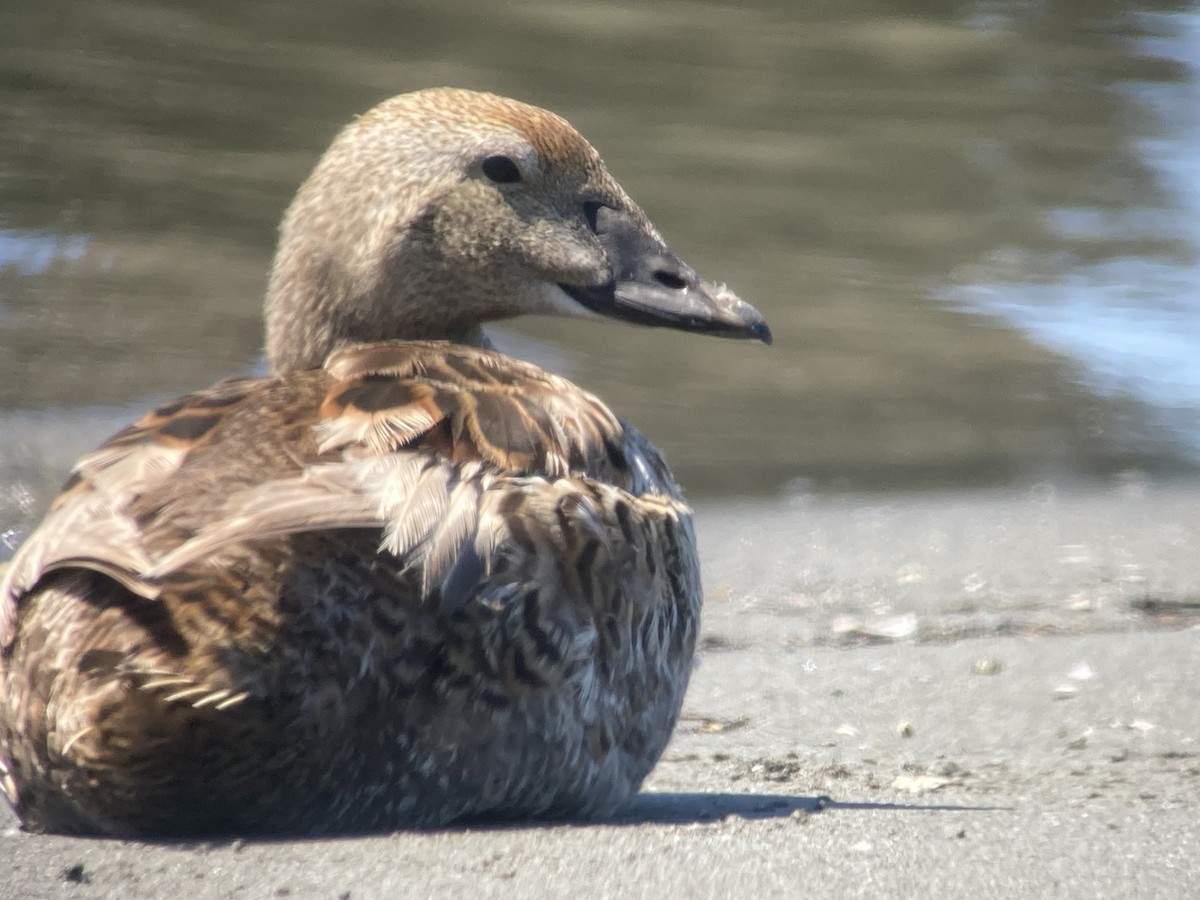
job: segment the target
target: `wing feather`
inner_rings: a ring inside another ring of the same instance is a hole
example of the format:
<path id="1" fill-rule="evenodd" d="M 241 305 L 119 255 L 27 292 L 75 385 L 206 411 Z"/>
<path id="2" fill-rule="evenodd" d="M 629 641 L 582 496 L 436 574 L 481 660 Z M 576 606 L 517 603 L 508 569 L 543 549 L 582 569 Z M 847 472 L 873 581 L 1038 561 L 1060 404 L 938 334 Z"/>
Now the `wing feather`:
<path id="1" fill-rule="evenodd" d="M 495 560 L 501 544 L 522 534 L 516 499 L 527 493 L 525 510 L 543 540 L 572 541 L 555 502 L 570 508 L 569 521 L 584 529 L 600 529 L 603 518 L 587 485 L 676 497 L 678 492 L 654 450 L 590 394 L 538 368 L 489 351 L 437 342 L 395 342 L 350 347 L 332 355 L 323 370 L 265 379 L 231 381 L 160 407 L 82 459 L 43 524 L 18 551 L 0 583 L 0 646 L 15 635 L 19 599 L 46 573 L 66 566 L 87 568 L 108 575 L 142 597 L 157 597 L 158 581 L 189 567 L 219 565 L 226 550 L 301 533 L 334 529 L 380 528 L 380 550 L 422 567 L 423 591 L 453 605 L 465 602 Z"/>

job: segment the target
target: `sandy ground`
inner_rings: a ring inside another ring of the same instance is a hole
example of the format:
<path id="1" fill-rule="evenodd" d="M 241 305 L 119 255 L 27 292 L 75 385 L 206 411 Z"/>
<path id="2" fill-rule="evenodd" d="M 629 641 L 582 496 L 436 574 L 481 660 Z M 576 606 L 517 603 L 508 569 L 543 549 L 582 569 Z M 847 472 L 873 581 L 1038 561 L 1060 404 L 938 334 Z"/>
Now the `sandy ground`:
<path id="1" fill-rule="evenodd" d="M 618 821 L 468 829 L 315 841 L 148 844 L 25 835 L 5 810 L 0 819 L 0 897 L 338 897 L 505 896 L 698 897 L 897 896 L 1195 897 L 1200 869 L 1200 489 L 1130 481 L 1104 491 L 1065 492 L 1041 486 L 1024 493 L 814 499 L 699 510 L 709 596 L 702 657 L 676 738 L 643 793 Z"/>

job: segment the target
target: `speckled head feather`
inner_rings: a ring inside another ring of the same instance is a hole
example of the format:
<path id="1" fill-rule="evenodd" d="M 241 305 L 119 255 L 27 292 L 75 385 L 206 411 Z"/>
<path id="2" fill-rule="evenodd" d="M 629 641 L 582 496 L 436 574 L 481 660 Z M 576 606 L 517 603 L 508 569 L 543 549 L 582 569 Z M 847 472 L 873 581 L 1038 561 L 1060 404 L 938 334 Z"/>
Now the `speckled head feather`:
<path id="1" fill-rule="evenodd" d="M 565 170 L 593 170 L 604 167 L 597 152 L 563 117 L 550 111 L 493 94 L 450 88 L 440 88 L 409 93 L 385 101 L 360 119 L 359 123 L 377 116 L 391 122 L 415 115 L 425 128 L 434 123 L 449 132 L 457 132 L 465 139 L 490 131 L 510 130 L 522 135 L 543 163 Z"/>
<path id="2" fill-rule="evenodd" d="M 434 89 L 403 95 L 384 102 L 344 128 L 298 193 L 285 217 L 267 301 L 268 355 L 276 370 L 316 367 L 335 348 L 373 336 L 448 337 L 480 343 L 474 327 L 484 322 L 517 314 L 581 313 L 555 286 L 562 282 L 593 286 L 611 277 L 604 249 L 589 227 L 585 203 L 598 203 L 628 211 L 651 234 L 654 228 L 606 170 L 596 150 L 561 117 L 541 109 L 493 95 L 453 89 Z M 520 174 L 520 183 L 496 184 L 483 173 L 484 160 L 495 157 L 510 159 Z"/>

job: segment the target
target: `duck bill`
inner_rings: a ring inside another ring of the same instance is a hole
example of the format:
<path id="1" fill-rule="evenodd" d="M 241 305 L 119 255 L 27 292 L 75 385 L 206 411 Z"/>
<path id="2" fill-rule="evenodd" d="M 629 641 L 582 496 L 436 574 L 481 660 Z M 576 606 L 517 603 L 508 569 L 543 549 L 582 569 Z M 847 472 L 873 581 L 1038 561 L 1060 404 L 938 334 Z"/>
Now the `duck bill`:
<path id="1" fill-rule="evenodd" d="M 758 340 L 770 345 L 773 336 L 761 313 L 724 286 L 704 279 L 670 250 L 636 217 L 628 212 L 601 207 L 595 218 L 595 231 L 607 253 L 613 278 L 608 284 L 586 287 L 562 284 L 562 289 L 578 303 L 596 314 L 640 325 L 662 327 L 723 337 Z"/>

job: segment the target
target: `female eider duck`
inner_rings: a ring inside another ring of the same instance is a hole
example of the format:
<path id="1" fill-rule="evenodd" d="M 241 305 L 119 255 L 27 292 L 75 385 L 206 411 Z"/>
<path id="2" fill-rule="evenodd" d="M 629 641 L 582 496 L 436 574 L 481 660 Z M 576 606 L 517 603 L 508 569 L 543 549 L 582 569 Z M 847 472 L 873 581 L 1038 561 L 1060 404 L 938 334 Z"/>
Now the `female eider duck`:
<path id="1" fill-rule="evenodd" d="M 114 835 L 245 833 L 306 834 L 442 825 L 466 817 L 594 816 L 608 814 L 636 792 L 672 734 L 692 666 L 702 596 L 691 515 L 658 451 L 596 398 L 565 380 L 491 350 L 480 323 L 526 313 L 602 317 L 769 343 L 770 333 L 759 312 L 676 258 L 584 138 L 553 113 L 492 95 L 444 89 L 401 95 L 369 111 L 338 135 L 285 214 L 265 303 L 269 378 L 237 378 L 161 406 L 79 461 L 46 518 L 15 555 L 0 586 L 0 784 L 27 830 Z"/>

